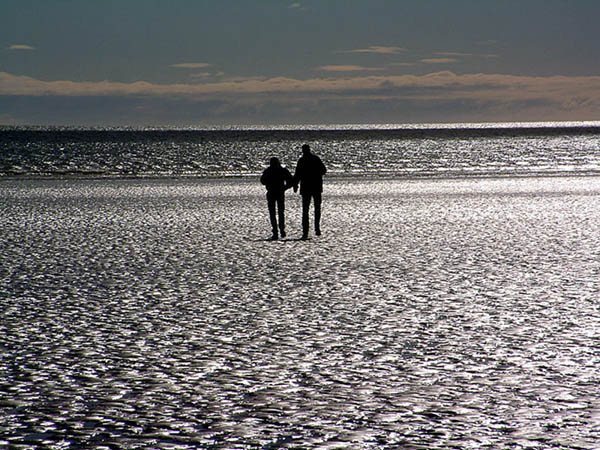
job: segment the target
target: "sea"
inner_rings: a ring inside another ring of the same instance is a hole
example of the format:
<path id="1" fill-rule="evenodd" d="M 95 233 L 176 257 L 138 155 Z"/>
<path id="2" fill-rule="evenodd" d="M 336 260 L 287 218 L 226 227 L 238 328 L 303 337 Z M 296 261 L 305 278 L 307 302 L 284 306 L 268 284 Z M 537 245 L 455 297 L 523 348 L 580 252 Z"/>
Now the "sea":
<path id="1" fill-rule="evenodd" d="M 16 449 L 265 449 L 600 449 L 600 122 L 545 122 L 533 123 L 252 126 L 171 129 L 155 128 L 0 127 L 0 448 Z M 322 235 L 301 239 L 301 197 L 291 190 L 286 193 L 286 237 L 272 242 L 264 188 L 258 181 L 271 156 L 277 156 L 292 172 L 306 142 L 329 169 L 324 179 Z"/>
<path id="2" fill-rule="evenodd" d="M 600 122 L 565 122 L 462 124 L 362 125 L 341 125 L 257 127 L 230 127 L 195 129 L 131 129 L 123 128 L 103 129 L 56 127 L 0 127 L 0 177 L 69 178 L 87 178 L 246 177 L 259 175 L 272 155 L 293 169 L 303 143 L 307 143 L 327 161 L 330 176 L 423 177 L 515 176 L 599 174 L 600 170 Z"/>

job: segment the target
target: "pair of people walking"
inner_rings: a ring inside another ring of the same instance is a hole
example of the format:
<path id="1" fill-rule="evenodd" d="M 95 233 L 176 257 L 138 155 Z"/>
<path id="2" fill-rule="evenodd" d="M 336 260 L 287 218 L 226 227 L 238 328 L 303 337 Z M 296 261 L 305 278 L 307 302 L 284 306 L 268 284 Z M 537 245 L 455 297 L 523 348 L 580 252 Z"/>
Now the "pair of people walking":
<path id="1" fill-rule="evenodd" d="M 302 240 L 308 239 L 310 221 L 309 217 L 310 203 L 314 200 L 314 221 L 315 233 L 318 237 L 321 233 L 320 225 L 323 182 L 323 176 L 326 172 L 326 167 L 318 156 L 312 153 L 308 144 L 303 144 L 302 149 L 302 154 L 297 163 L 293 177 L 288 169 L 281 166 L 280 162 L 277 157 L 270 158 L 270 165 L 263 173 L 260 180 L 267 190 L 267 202 L 273 234 L 271 240 L 277 240 L 279 236 L 285 237 L 285 191 L 292 187 L 296 193 L 299 185 L 302 198 Z"/>

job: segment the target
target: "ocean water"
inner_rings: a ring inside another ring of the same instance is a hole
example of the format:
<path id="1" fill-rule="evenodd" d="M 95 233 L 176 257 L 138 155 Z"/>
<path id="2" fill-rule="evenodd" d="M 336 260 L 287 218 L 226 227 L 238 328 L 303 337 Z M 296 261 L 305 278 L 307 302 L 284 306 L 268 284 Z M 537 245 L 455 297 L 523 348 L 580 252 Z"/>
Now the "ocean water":
<path id="1" fill-rule="evenodd" d="M 0 178 L 19 177 L 121 178 L 126 177 L 233 177 L 256 176 L 263 170 L 271 156 L 276 156 L 292 169 L 300 154 L 300 146 L 308 142 L 327 164 L 330 176 L 458 177 L 477 176 L 508 176 L 600 173 L 600 122 L 574 123 L 406 125 L 354 126 L 329 126 L 294 128 L 239 128 L 217 129 L 80 129 L 58 128 L 0 128 Z"/>
<path id="2" fill-rule="evenodd" d="M 247 173 L 228 169 L 205 176 L 150 171 L 151 175 L 81 171 L 36 172 L 24 163 L 0 180 L 0 447 L 11 449 L 293 449 L 316 448 L 395 449 L 399 448 L 592 449 L 600 443 L 600 264 L 600 177 L 595 176 L 593 134 L 545 134 L 502 137 L 505 147 L 514 142 L 513 154 L 526 154 L 525 143 L 560 140 L 562 150 L 548 147 L 545 158 L 556 152 L 557 167 L 513 172 L 495 169 L 437 173 L 424 171 L 351 173 L 345 169 L 325 179 L 322 236 L 300 241 L 300 196 L 287 194 L 288 239 L 271 242 L 264 191 L 254 175 L 262 165 L 261 155 Z M 413 138 L 412 144 L 458 148 L 460 141 L 481 142 L 494 137 L 467 137 Z M 332 136 L 310 140 L 333 168 L 330 145 Z M 296 142 L 284 142 L 293 158 Z M 281 145 L 269 142 L 265 155 Z"/>

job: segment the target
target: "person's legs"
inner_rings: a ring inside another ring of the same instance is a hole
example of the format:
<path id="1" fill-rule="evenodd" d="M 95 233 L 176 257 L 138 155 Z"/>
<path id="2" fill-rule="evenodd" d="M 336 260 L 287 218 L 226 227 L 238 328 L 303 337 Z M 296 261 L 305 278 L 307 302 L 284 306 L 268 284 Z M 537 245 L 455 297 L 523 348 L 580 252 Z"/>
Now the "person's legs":
<path id="1" fill-rule="evenodd" d="M 302 223 L 303 237 L 305 240 L 308 236 L 309 228 L 309 211 L 311 200 L 311 195 L 302 195 Z"/>
<path id="2" fill-rule="evenodd" d="M 273 238 L 278 238 L 278 232 L 276 212 L 275 207 L 276 209 L 276 198 L 271 193 L 267 192 L 267 201 L 269 213 L 270 221 L 272 228 Z"/>
<path id="3" fill-rule="evenodd" d="M 320 227 L 321 209 L 322 197 L 321 193 L 315 193 L 314 196 L 314 208 L 315 234 L 320 237 L 321 232 Z"/>
<path id="4" fill-rule="evenodd" d="M 285 229 L 285 199 L 283 191 L 277 198 L 277 204 L 279 224 L 279 228 L 281 237 L 285 237 L 286 236 Z"/>

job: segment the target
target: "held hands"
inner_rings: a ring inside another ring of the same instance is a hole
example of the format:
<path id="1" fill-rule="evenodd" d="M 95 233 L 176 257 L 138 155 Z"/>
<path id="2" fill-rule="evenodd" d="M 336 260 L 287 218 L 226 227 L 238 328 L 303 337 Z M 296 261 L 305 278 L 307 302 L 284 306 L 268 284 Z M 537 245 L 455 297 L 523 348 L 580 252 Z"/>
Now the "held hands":
<path id="1" fill-rule="evenodd" d="M 284 189 L 285 190 L 289 190 L 287 189 L 293 188 L 294 192 L 297 192 L 298 189 L 298 185 L 293 183 L 286 183 Z"/>

